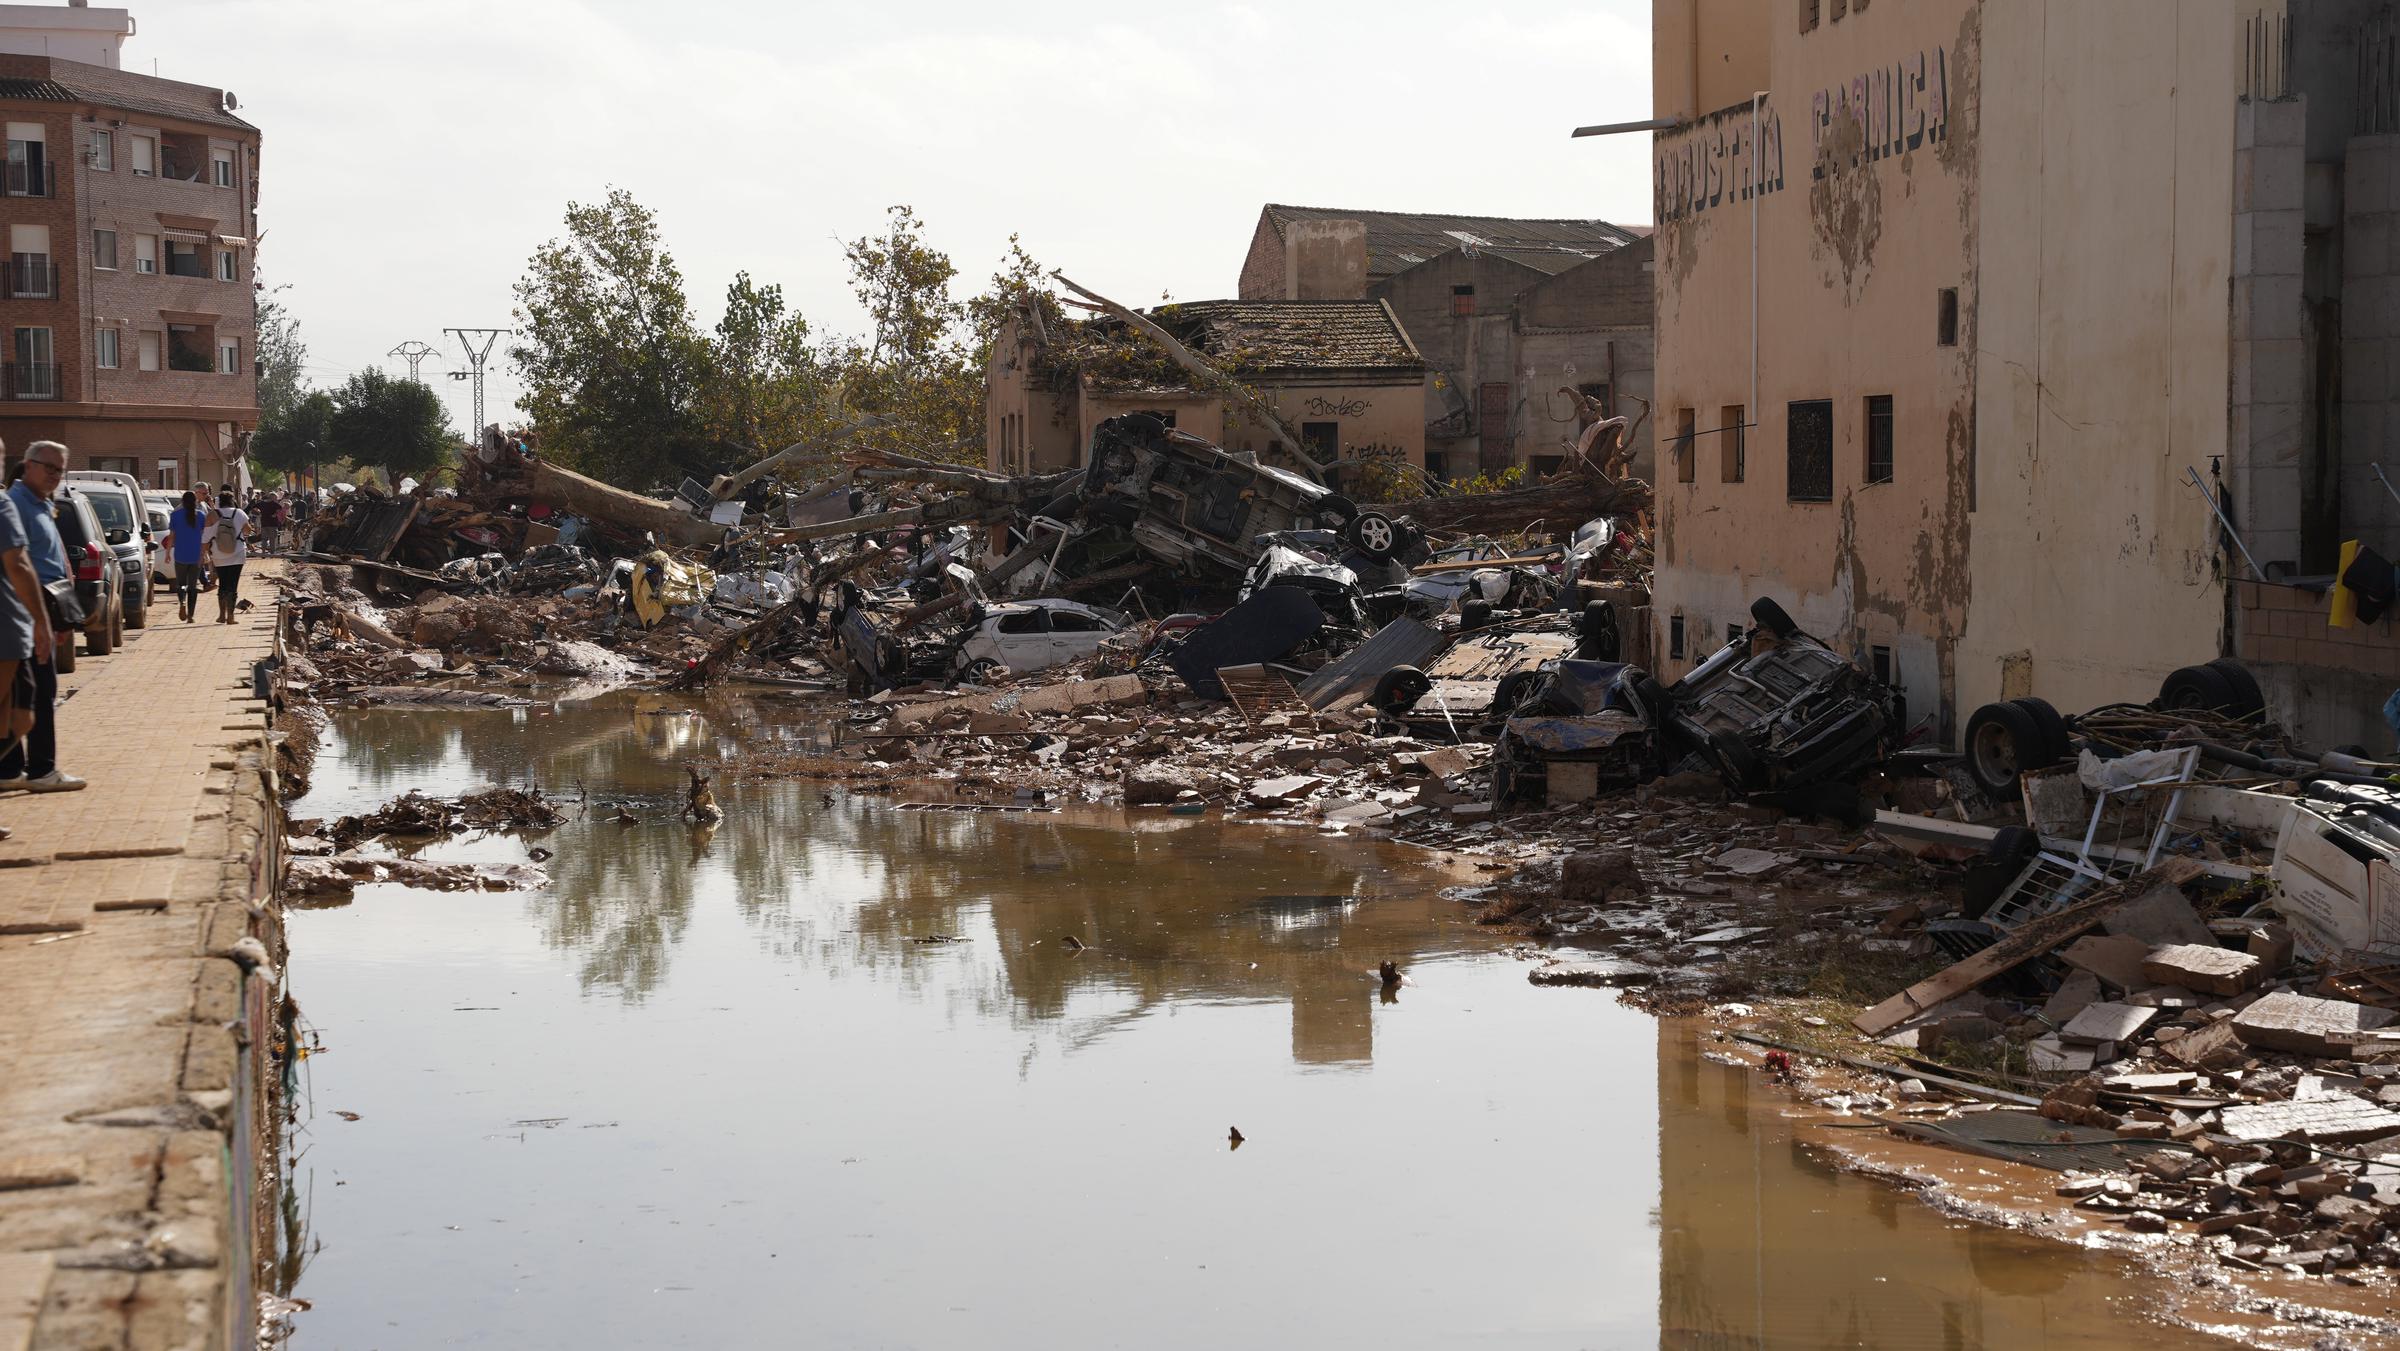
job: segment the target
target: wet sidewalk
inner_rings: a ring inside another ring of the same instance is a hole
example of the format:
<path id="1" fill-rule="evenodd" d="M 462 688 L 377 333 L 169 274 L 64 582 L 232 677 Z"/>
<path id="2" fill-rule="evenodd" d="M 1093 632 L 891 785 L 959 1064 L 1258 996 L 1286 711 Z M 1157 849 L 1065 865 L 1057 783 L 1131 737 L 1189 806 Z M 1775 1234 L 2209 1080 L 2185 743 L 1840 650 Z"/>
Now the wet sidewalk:
<path id="1" fill-rule="evenodd" d="M 269 931 L 250 918 L 269 812 L 264 776 L 265 707 L 251 697 L 251 665 L 272 651 L 274 608 L 261 576 L 252 609 L 234 626 L 176 623 L 171 598 L 151 608 L 152 628 L 128 631 L 125 647 L 64 677 L 58 718 L 61 767 L 90 781 L 86 791 L 50 796 L 0 790 L 0 822 L 15 833 L 0 845 L 0 1348 L 217 1347 L 248 1319 L 249 1187 L 230 1185 L 251 1169 L 253 1101 L 241 1088 L 243 1049 L 269 1032 L 246 1025 L 268 1002 L 221 953 L 246 934 Z"/>

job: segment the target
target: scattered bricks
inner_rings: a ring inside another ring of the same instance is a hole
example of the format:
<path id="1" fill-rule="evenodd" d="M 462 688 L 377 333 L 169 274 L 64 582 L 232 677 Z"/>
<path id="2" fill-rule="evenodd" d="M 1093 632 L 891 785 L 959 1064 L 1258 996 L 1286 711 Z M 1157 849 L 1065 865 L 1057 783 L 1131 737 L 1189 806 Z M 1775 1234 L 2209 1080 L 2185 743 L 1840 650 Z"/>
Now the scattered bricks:
<path id="1" fill-rule="evenodd" d="M 2294 937 L 2288 928 L 2279 924 L 2265 924 L 2252 931 L 2247 943 L 2247 951 L 2260 960 L 2263 970 L 2270 974 L 2280 971 L 2291 964 L 2294 954 Z"/>
<path id="2" fill-rule="evenodd" d="M 2233 1030 L 2245 1045 L 2312 1056 L 2344 1056 L 2352 1047 L 2347 1035 L 2383 1027 L 2395 1019 L 2392 1012 L 2346 1001 L 2318 999 L 2279 990 L 2255 1002 L 2232 1019 Z"/>
<path id="3" fill-rule="evenodd" d="M 2060 1029 L 2058 1036 L 2062 1042 L 2071 1045 L 2096 1045 L 2131 1040 L 2157 1015 L 2158 1010 L 2123 1004 L 2102 1002 L 2089 1005 Z"/>
<path id="4" fill-rule="evenodd" d="M 2166 1182 L 2179 1183 L 2212 1170 L 2210 1163 L 2197 1155 L 2177 1150 L 2167 1149 L 2149 1154 L 2136 1161 L 2134 1166 L 2138 1171 Z M 2119 1127 L 2119 1134 L 2124 1136 L 2124 1127 Z"/>
<path id="5" fill-rule="evenodd" d="M 2377 1218 L 2381 1210 L 2374 1203 L 2347 1195 L 2337 1194 L 2328 1196 L 2316 1202 L 2313 1213 L 2322 1221 L 2337 1225 L 2345 1225 L 2357 1220 Z"/>
<path id="6" fill-rule="evenodd" d="M 2197 1232 L 2203 1236 L 2227 1233 L 2235 1229 L 2251 1226 L 2270 1212 L 2259 1210 L 2236 1210 L 2208 1216 L 2197 1223 Z"/>
<path id="7" fill-rule="evenodd" d="M 2192 1088 L 2197 1081 L 2197 1074 L 2189 1072 L 2178 1073 L 2116 1074 L 2103 1077 L 2100 1087 L 2110 1091 L 2138 1094 L 2171 1094 L 2184 1092 Z"/>
<path id="8" fill-rule="evenodd" d="M 1174 766 L 1162 764 L 1144 764 L 1128 770 L 1121 781 L 1124 801 L 1128 806 L 1171 804 L 1185 793 L 1196 790 L 1195 781 L 1189 773 Z"/>
<path id="9" fill-rule="evenodd" d="M 1293 775 L 1259 780 L 1252 783 L 1245 794 L 1251 802 L 1261 805 L 1279 804 L 1303 795 L 1324 782 L 1323 778 L 1312 775 Z"/>
<path id="10" fill-rule="evenodd" d="M 2168 1137 L 2170 1127 L 2165 1121 L 2122 1121 L 2114 1130 L 2120 1138 L 2137 1139 L 2164 1139 Z"/>
<path id="11" fill-rule="evenodd" d="M 2213 945 L 2176 944 L 2157 947 L 2148 953 L 2140 965 L 2143 976 L 2155 983 L 2222 995 L 2237 995 L 2255 986 L 2265 977 L 2265 963 L 2255 955 Z"/>
<path id="12" fill-rule="evenodd" d="M 2321 1143 L 2337 1143 L 2368 1139 L 2400 1131 L 2400 1114 L 2368 1101 L 2350 1098 L 2326 1098 L 2304 1101 L 2229 1106 L 2220 1111 L 2221 1132 L 2237 1140 L 2298 1139 Z"/>

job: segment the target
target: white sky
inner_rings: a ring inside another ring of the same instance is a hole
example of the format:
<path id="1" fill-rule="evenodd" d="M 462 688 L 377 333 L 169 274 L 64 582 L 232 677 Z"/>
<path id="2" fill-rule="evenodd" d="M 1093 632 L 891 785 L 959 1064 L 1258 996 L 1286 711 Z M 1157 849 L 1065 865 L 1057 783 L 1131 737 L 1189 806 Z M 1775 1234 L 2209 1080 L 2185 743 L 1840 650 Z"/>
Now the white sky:
<path id="1" fill-rule="evenodd" d="M 597 201 L 618 184 L 654 209 L 702 323 L 713 323 L 736 270 L 778 284 L 818 331 L 861 331 L 839 243 L 878 230 L 888 204 L 910 202 L 962 273 L 956 295 L 979 291 L 1015 231 L 1043 263 L 1128 303 L 1229 296 L 1262 203 L 1648 221 L 1648 136 L 1569 140 L 1572 126 L 1649 116 L 1649 5 L 1639 0 L 1224 4 L 773 3 L 768 0 L 408 0 L 156 0 L 132 5 L 140 31 L 125 47 L 125 67 L 230 89 L 263 133 L 261 267 L 301 319 L 316 384 L 330 386 L 414 338 L 446 348 L 425 370 L 464 430 L 470 402 L 450 326 L 511 324 L 511 286 L 572 201 Z M 496 348 L 488 416 L 506 416 L 516 385 Z"/>

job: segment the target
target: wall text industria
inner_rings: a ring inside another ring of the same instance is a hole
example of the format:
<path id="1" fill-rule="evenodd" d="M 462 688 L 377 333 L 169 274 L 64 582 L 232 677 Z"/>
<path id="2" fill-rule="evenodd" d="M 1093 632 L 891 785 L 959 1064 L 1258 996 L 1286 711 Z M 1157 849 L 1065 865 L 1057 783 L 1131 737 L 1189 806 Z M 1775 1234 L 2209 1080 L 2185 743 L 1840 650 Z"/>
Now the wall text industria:
<path id="1" fill-rule="evenodd" d="M 1949 124 L 1948 52 L 1938 46 L 1860 74 L 1846 82 L 1813 92 L 1810 113 L 1812 178 L 1905 153 L 1945 139 Z M 1654 219 L 1664 222 L 1692 216 L 1723 204 L 1750 200 L 1754 189 L 1760 196 L 1777 192 L 1787 186 L 1783 123 L 1772 95 L 1756 111 L 1745 103 L 1720 110 L 1690 127 L 1657 134 L 1654 171 Z"/>

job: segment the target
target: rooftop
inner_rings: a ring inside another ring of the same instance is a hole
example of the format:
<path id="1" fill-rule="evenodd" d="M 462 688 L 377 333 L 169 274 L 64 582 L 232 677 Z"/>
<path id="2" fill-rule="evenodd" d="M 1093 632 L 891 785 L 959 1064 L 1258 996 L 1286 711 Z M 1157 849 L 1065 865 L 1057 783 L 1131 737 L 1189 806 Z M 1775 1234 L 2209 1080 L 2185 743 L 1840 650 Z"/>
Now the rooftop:
<path id="1" fill-rule="evenodd" d="M 1551 275 L 1634 241 L 1642 232 L 1596 219 L 1528 219 L 1311 207 L 1268 203 L 1264 216 L 1274 223 L 1279 236 L 1289 222 L 1311 220 L 1356 220 L 1366 226 L 1369 280 L 1380 280 L 1457 247 L 1490 250 Z"/>
<path id="2" fill-rule="evenodd" d="M 1161 305 L 1145 314 L 1175 337 L 1237 378 L 1252 379 L 1279 374 L 1412 375 L 1423 370 L 1423 358 L 1387 306 L 1379 301 L 1261 301 L 1215 300 Z M 1102 317 L 1051 326 L 1052 342 L 1038 362 L 1054 379 L 1077 374 L 1112 388 L 1163 391 L 1190 387 L 1193 380 L 1154 345 L 1114 318 Z"/>
<path id="3" fill-rule="evenodd" d="M 255 131 L 256 127 L 226 109 L 227 96 L 219 89 L 54 57 L 0 52 L 0 99 L 79 103 L 245 131 Z"/>

